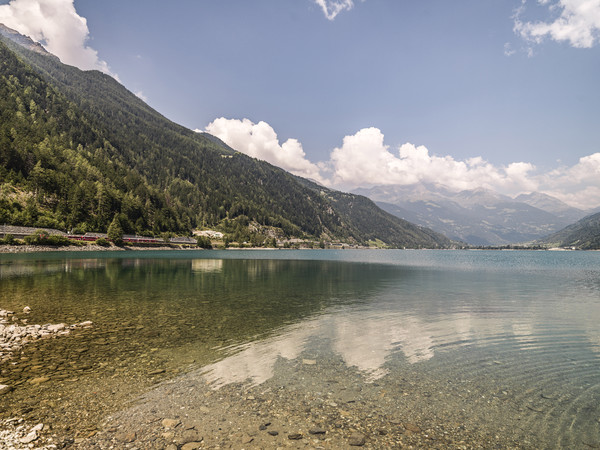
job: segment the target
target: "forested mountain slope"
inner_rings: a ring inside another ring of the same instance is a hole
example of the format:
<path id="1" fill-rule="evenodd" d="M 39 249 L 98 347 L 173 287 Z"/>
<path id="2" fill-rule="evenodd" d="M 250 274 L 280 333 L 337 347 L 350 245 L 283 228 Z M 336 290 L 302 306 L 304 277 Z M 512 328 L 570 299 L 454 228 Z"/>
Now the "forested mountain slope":
<path id="1" fill-rule="evenodd" d="M 297 178 L 280 169 L 237 152 L 211 137 L 193 132 L 170 121 L 151 108 L 112 78 L 97 71 L 84 71 L 63 64 L 55 57 L 36 47 L 23 46 L 23 36 L 18 44 L 5 36 L 0 36 L 0 223 L 84 231 L 105 231 L 116 214 L 126 233 L 190 232 L 193 228 L 221 226 L 233 231 L 251 223 L 280 228 L 288 236 L 324 238 L 360 243 L 377 238 L 394 247 L 444 247 L 452 244 L 443 236 L 417 228 L 407 233 L 406 223 L 384 213 L 368 200 L 359 196 L 337 193 L 329 195 L 299 182 Z M 349 199 L 352 206 L 346 201 L 335 200 L 336 196 Z"/>
<path id="2" fill-rule="evenodd" d="M 538 243 L 558 247 L 571 247 L 583 250 L 596 250 L 600 249 L 600 213 L 596 213 L 582 219 L 574 224 L 567 227 L 539 241 Z"/>

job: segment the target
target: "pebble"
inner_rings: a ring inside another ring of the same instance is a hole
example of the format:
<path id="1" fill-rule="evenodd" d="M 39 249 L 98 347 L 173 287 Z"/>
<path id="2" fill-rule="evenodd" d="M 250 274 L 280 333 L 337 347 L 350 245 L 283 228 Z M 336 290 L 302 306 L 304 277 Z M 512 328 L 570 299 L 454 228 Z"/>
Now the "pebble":
<path id="1" fill-rule="evenodd" d="M 316 428 L 312 428 L 309 430 L 309 434 L 314 435 L 325 434 L 326 432 L 326 430 L 322 428 L 314 427 Z"/>
<path id="2" fill-rule="evenodd" d="M 33 430 L 25 436 L 19 439 L 19 443 L 20 442 L 24 444 L 28 444 L 34 441 L 38 438 L 37 432 L 34 430 Z"/>
<path id="3" fill-rule="evenodd" d="M 12 387 L 8 385 L 1 385 L 0 383 L 0 395 L 6 394 L 12 390 Z"/>
<path id="4" fill-rule="evenodd" d="M 202 447 L 202 442 L 188 442 L 181 447 L 181 450 L 196 450 Z"/>
<path id="5" fill-rule="evenodd" d="M 408 431 L 412 433 L 419 433 L 422 431 L 420 427 L 414 424 L 410 423 L 403 423 L 403 427 Z"/>
<path id="6" fill-rule="evenodd" d="M 29 381 L 30 384 L 35 385 L 44 383 L 50 380 L 50 378 L 48 377 L 37 377 L 30 380 Z"/>
<path id="7" fill-rule="evenodd" d="M 137 437 L 135 432 L 123 432 L 116 435 L 116 439 L 122 442 L 129 443 L 135 441 Z"/>
<path id="8" fill-rule="evenodd" d="M 254 439 L 253 437 L 247 434 L 245 434 L 242 438 L 241 443 L 243 444 L 247 444 L 251 443 Z"/>
<path id="9" fill-rule="evenodd" d="M 176 419 L 163 419 L 161 423 L 162 423 L 163 427 L 168 428 L 176 428 L 180 423 L 180 421 Z"/>
<path id="10" fill-rule="evenodd" d="M 365 445 L 366 441 L 366 440 L 365 436 L 359 433 L 355 433 L 350 436 L 348 440 L 348 444 L 351 446 L 361 446 Z"/>
<path id="11" fill-rule="evenodd" d="M 203 440 L 199 433 L 194 429 L 188 429 L 183 432 L 182 437 L 182 443 L 185 444 L 192 442 L 200 442 Z"/>
<path id="12" fill-rule="evenodd" d="M 170 431 L 168 432 L 162 433 L 162 437 L 166 440 L 168 441 L 173 440 L 174 436 L 175 436 L 174 432 Z"/>
<path id="13" fill-rule="evenodd" d="M 303 435 L 300 433 L 293 433 L 288 435 L 288 439 L 293 440 L 299 440 L 303 438 Z"/>

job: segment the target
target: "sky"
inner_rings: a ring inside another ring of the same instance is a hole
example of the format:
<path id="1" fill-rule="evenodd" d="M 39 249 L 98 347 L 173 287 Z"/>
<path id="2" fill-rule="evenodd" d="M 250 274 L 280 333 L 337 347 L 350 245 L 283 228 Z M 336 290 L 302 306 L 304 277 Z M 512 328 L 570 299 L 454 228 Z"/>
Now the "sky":
<path id="1" fill-rule="evenodd" d="M 67 64 L 107 72 L 166 117 L 189 128 L 214 134 L 236 149 L 332 187 L 345 190 L 378 185 L 438 183 L 452 190 L 487 188 L 510 196 L 539 190 L 586 210 L 600 205 L 600 0 L 231 0 L 177 0 L 169 3 L 152 0 L 0 0 L 0 22 L 38 41 Z"/>

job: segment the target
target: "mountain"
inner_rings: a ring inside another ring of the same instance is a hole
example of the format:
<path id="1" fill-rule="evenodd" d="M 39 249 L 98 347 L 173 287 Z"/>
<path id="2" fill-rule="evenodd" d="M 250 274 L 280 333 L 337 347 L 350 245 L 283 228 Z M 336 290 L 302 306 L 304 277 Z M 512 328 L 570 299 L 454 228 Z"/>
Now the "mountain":
<path id="1" fill-rule="evenodd" d="M 0 35 L 7 38 L 25 48 L 31 51 L 42 54 L 48 57 L 54 58 L 58 61 L 58 58 L 46 51 L 42 45 L 38 43 L 33 41 L 28 37 L 22 35 L 16 31 L 0 23 Z"/>
<path id="2" fill-rule="evenodd" d="M 346 222 L 360 228 L 369 241 L 374 241 L 386 234 L 386 230 L 400 228 L 405 242 L 397 247 L 412 247 L 423 246 L 417 243 L 424 239 L 433 243 L 432 248 L 445 248 L 454 247 L 458 244 L 450 240 L 444 235 L 402 219 L 398 222 L 398 217 L 379 208 L 372 208 L 373 202 L 366 197 L 342 192 L 327 188 L 314 181 L 297 177 L 300 183 L 328 200 Z"/>
<path id="3" fill-rule="evenodd" d="M 534 192 L 529 194 L 522 194 L 516 197 L 514 201 L 525 203 L 529 205 L 553 214 L 570 223 L 573 223 L 589 214 L 589 212 L 576 208 L 572 207 L 565 203 L 553 197 L 546 194 Z"/>
<path id="4" fill-rule="evenodd" d="M 486 189 L 478 189 L 453 192 L 439 185 L 423 183 L 415 186 L 378 186 L 368 189 L 360 189 L 355 192 L 373 199 L 384 210 L 396 216 L 444 234 L 452 239 L 466 242 L 473 245 L 501 245 L 528 242 L 538 239 L 564 227 L 585 216 L 586 212 L 572 208 L 552 197 L 542 194 L 530 194 L 514 199 Z"/>
<path id="5" fill-rule="evenodd" d="M 359 244 L 378 239 L 392 247 L 446 247 L 452 244 L 446 237 L 410 224 L 382 211 L 371 201 L 357 195 L 340 193 L 297 178 L 283 170 L 235 151 L 213 136 L 195 132 L 171 122 L 109 76 L 97 71 L 83 71 L 64 64 L 33 41 L 3 26 L 0 31 L 0 223 L 81 231 L 105 231 L 113 219 L 117 218 L 125 233 L 189 233 L 193 228 L 216 227 L 231 235 L 234 240 L 250 240 L 251 234 L 266 227 L 277 229 L 286 236 L 333 240 Z"/>
<path id="6" fill-rule="evenodd" d="M 571 225 L 541 240 L 537 241 L 537 243 L 551 247 L 569 247 L 584 250 L 596 250 L 600 249 L 600 212 L 586 217 Z"/>

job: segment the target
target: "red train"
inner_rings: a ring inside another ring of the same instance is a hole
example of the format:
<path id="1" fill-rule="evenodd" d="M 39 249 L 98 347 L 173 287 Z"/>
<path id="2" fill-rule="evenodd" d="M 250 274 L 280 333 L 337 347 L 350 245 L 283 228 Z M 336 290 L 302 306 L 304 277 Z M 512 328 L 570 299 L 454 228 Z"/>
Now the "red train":
<path id="1" fill-rule="evenodd" d="M 134 243 L 153 244 L 158 244 L 165 243 L 163 239 L 141 236 L 131 236 L 127 235 L 122 238 L 124 242 Z M 87 233 L 84 235 L 73 235 L 71 234 L 67 236 L 69 239 L 81 241 L 92 242 L 96 241 L 98 239 L 103 238 L 109 240 L 106 234 L 94 233 Z"/>

